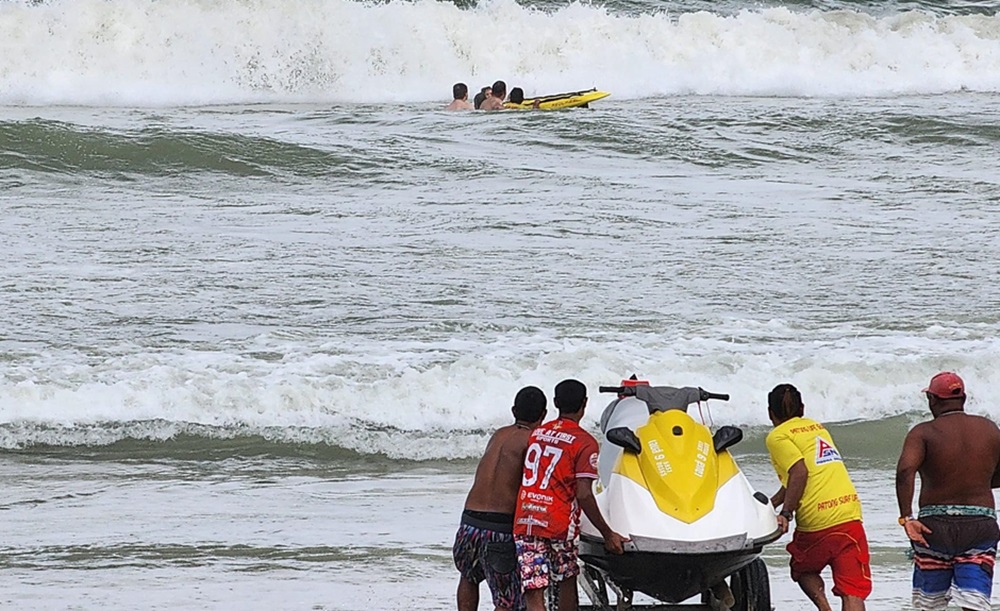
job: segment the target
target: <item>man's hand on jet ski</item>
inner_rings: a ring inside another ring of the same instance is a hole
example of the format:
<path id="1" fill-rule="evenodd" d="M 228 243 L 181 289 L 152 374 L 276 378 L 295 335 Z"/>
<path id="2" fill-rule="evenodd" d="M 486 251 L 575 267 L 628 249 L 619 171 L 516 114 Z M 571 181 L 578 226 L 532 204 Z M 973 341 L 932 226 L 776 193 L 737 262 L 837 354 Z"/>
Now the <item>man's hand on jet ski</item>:
<path id="1" fill-rule="evenodd" d="M 604 546 L 609 552 L 620 555 L 624 553 L 623 543 L 630 540 L 613 531 L 604 519 L 602 515 L 593 492 L 593 480 L 586 478 L 578 478 L 576 496 L 578 505 L 590 521 L 600 532 L 604 540 Z"/>
<path id="2" fill-rule="evenodd" d="M 630 540 L 610 530 L 609 530 L 608 534 L 604 535 L 604 545 L 606 550 L 614 554 L 620 555 L 624 553 L 624 543 Z"/>
<path id="3" fill-rule="evenodd" d="M 788 532 L 790 525 L 790 519 L 783 515 L 779 513 L 776 517 L 777 523 L 780 529 L 782 534 L 784 534 Z"/>

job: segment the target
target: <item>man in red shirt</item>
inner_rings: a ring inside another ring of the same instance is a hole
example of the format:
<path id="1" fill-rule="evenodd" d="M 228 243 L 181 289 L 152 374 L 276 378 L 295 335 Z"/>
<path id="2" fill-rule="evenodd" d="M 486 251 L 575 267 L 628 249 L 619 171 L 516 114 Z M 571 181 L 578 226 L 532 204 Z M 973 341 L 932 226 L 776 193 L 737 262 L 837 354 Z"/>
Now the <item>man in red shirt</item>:
<path id="1" fill-rule="evenodd" d="M 576 611 L 578 607 L 576 577 L 579 573 L 577 543 L 580 509 L 604 536 L 605 546 L 612 553 L 623 554 L 623 537 L 611 530 L 603 518 L 593 493 L 593 481 L 597 478 L 598 450 L 597 440 L 578 425 L 587 404 L 586 386 L 577 380 L 564 380 L 555 387 L 554 402 L 560 413 L 559 418 L 542 425 L 533 431 L 528 441 L 521 485 L 515 514 L 514 535 L 527 611 L 545 611 L 544 592 L 551 582 L 559 582 L 559 611 Z"/>

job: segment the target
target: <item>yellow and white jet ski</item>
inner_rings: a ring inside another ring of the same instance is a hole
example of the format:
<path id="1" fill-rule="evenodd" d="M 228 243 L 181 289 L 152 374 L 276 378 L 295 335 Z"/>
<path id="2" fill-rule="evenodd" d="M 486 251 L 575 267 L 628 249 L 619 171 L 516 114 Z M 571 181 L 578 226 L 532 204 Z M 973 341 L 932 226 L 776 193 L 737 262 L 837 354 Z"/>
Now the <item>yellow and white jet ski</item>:
<path id="1" fill-rule="evenodd" d="M 759 555 L 763 547 L 781 536 L 773 507 L 765 494 L 754 491 L 727 449 L 742 439 L 741 429 L 723 425 L 715 433 L 686 413 L 688 405 L 711 399 L 728 400 L 728 395 L 711 394 L 699 388 L 654 387 L 633 378 L 619 387 L 600 387 L 601 392 L 614 392 L 620 396 L 606 407 L 601 419 L 601 445 L 595 494 L 603 516 L 614 531 L 630 538 L 622 556 L 606 553 L 601 535 L 585 516 L 581 520 L 580 556 L 586 567 L 579 579 L 595 610 L 630 609 L 635 591 L 668 603 L 677 603 L 699 596 L 711 608 L 744 611 L 771 611 L 770 592 L 766 568 Z M 609 588 L 617 594 L 617 607 L 609 601 Z"/>

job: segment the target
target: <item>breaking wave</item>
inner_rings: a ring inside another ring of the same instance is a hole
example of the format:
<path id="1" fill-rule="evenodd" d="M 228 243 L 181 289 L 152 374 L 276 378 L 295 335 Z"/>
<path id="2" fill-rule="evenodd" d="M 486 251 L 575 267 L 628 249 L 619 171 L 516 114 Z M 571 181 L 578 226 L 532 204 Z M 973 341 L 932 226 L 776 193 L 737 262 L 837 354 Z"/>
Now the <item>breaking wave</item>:
<path id="1" fill-rule="evenodd" d="M 726 14 L 705 11 L 617 14 L 601 5 L 576 3 L 541 9 L 517 4 L 514 0 L 492 0 L 468 7 L 428 0 L 361 3 L 348 0 L 199 0 L 53 0 L 49 2 L 4 2 L 0 9 L 0 104 L 189 105 L 260 102 L 423 102 L 448 100 L 452 83 L 465 80 L 474 88 L 501 77 L 532 94 L 597 86 L 625 99 L 677 94 L 810 96 L 889 96 L 960 91 L 1000 92 L 1000 17 L 995 14 L 947 15 L 915 10 L 890 15 L 872 15 L 857 9 L 762 8 Z"/>

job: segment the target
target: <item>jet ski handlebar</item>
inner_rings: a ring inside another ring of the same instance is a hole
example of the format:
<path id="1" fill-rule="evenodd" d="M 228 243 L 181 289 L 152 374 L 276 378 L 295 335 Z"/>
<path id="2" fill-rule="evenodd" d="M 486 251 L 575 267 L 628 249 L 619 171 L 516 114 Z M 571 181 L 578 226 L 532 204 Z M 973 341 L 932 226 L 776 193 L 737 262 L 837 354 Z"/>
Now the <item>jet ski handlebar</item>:
<path id="1" fill-rule="evenodd" d="M 610 393 L 617 394 L 621 396 L 635 396 L 637 386 L 599 386 L 599 393 Z M 727 401 L 731 398 L 729 394 L 712 393 L 699 387 L 700 397 L 698 398 L 702 401 L 715 400 Z"/>
<path id="2" fill-rule="evenodd" d="M 727 394 L 714 393 L 704 390 L 699 387 L 700 395 L 700 399 L 703 401 L 712 400 L 729 401 L 731 395 Z"/>

